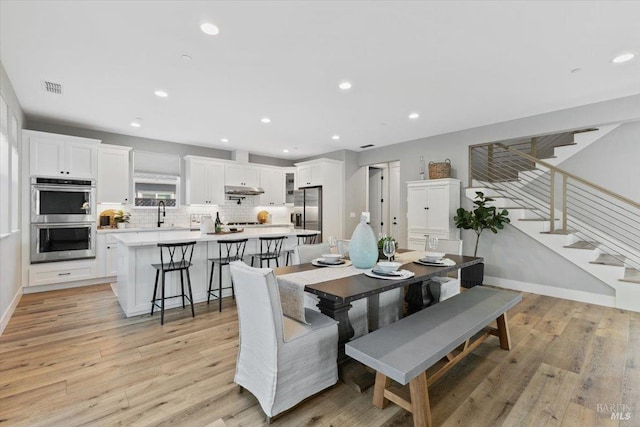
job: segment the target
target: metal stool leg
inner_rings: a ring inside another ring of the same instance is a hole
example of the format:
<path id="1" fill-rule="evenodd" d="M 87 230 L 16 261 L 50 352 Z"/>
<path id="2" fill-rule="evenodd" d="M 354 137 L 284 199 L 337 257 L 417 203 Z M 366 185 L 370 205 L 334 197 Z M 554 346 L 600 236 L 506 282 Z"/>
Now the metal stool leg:
<path id="1" fill-rule="evenodd" d="M 182 302 L 183 310 L 185 307 L 185 296 L 184 283 L 183 274 L 183 270 L 179 270 L 180 276 L 181 287 L 182 297 Z"/>
<path id="2" fill-rule="evenodd" d="M 155 281 L 154 290 L 151 302 L 152 304 L 151 311 L 150 315 L 153 315 L 155 306 L 155 302 L 157 298 L 157 291 L 159 274 L 159 270 L 156 270 L 156 274 Z"/>
<path id="3" fill-rule="evenodd" d="M 207 304 L 211 303 L 210 302 L 210 299 L 212 288 L 213 279 L 215 264 L 212 260 L 211 267 L 211 271 L 209 281 L 208 296 L 207 300 Z"/>
<path id="4" fill-rule="evenodd" d="M 165 272 L 163 269 L 162 274 L 162 280 L 161 287 L 162 285 L 161 294 L 161 324 L 162 326 L 164 322 L 164 318 L 165 298 Z"/>
<path id="5" fill-rule="evenodd" d="M 187 267 L 186 272 L 187 280 L 189 293 L 190 297 L 190 301 L 192 314 L 192 317 L 195 317 L 195 314 L 193 300 L 191 283 L 189 270 Z"/>

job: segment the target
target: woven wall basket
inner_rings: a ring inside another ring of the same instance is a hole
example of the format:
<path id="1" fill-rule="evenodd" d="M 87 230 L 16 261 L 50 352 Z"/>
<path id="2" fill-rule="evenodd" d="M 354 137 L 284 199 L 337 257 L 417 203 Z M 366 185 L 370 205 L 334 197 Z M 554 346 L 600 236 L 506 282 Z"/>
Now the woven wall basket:
<path id="1" fill-rule="evenodd" d="M 429 163 L 429 179 L 433 179 L 448 178 L 450 177 L 451 167 L 451 163 L 449 159 L 447 159 L 443 162 L 438 163 L 432 162 Z"/>

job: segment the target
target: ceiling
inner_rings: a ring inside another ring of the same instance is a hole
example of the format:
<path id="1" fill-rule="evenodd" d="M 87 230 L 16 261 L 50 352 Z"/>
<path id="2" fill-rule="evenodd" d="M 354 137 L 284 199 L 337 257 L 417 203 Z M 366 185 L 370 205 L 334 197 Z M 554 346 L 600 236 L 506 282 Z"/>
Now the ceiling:
<path id="1" fill-rule="evenodd" d="M 622 52 L 640 53 L 640 2 L 586 1 L 551 2 L 283 1 L 234 2 L 192 1 L 0 1 L 0 57 L 27 117 L 31 119 L 148 138 L 296 159 L 340 149 L 360 150 L 361 145 L 381 146 L 640 93 L 640 58 L 619 65 L 610 61 Z M 62 96 L 43 91 L 43 80 L 63 84 Z M 216 24 L 221 32 L 214 37 L 199 30 L 204 21 Z M 337 88 L 343 80 L 353 83 L 348 91 Z M 170 95 L 161 99 L 153 94 L 159 88 Z M 140 129 L 129 126 L 137 118 L 142 118 Z M 418 119 L 407 118 L 412 111 L 420 114 Z M 263 116 L 272 119 L 270 124 L 260 123 Z"/>

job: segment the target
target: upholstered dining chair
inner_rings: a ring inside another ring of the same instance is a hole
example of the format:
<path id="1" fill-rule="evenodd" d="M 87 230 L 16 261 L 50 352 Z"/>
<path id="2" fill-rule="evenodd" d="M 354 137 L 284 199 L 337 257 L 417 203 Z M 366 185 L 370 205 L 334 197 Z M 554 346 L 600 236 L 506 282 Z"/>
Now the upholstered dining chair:
<path id="1" fill-rule="evenodd" d="M 329 317 L 312 310 L 306 310 L 306 318 L 309 324 L 304 324 L 283 315 L 278 287 L 273 270 L 266 268 L 253 268 L 240 261 L 233 261 L 229 267 L 235 288 L 239 325 L 240 344 L 234 380 L 242 388 L 246 389 L 256 397 L 269 422 L 275 416 L 337 382 L 337 355 L 338 333 L 337 322 Z"/>
<path id="2" fill-rule="evenodd" d="M 352 307 L 348 313 L 350 322 L 354 330 L 354 338 L 367 334 L 369 330 L 368 325 L 368 320 L 367 299 L 361 299 L 352 302 Z M 313 259 L 319 258 L 324 254 L 331 253 L 330 243 L 321 243 L 312 245 L 299 245 L 294 248 L 293 260 L 294 264 L 310 263 Z M 317 305 L 319 301 L 318 297 L 312 293 L 304 292 L 304 301 L 305 307 L 319 312 Z"/>

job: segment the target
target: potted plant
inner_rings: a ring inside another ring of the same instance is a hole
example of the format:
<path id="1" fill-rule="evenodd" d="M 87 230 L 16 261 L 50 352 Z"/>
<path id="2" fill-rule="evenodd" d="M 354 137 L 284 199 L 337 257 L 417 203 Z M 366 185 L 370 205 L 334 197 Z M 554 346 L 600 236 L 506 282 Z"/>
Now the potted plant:
<path id="1" fill-rule="evenodd" d="M 509 212 L 505 209 L 500 211 L 494 206 L 487 206 L 487 204 L 495 200 L 478 191 L 474 201 L 475 209 L 468 211 L 463 208 L 457 209 L 457 213 L 454 219 L 457 228 L 472 230 L 476 233 L 476 239 L 473 257 L 477 256 L 478 245 L 481 234 L 485 230 L 491 230 L 494 234 L 503 229 L 505 223 L 510 223 L 508 216 Z M 466 287 L 471 287 L 477 285 L 481 285 L 483 281 L 484 265 L 485 264 L 481 263 L 462 269 L 461 282 Z"/>
<path id="2" fill-rule="evenodd" d="M 117 228 L 124 228 L 126 223 L 128 223 L 130 219 L 130 213 L 126 212 L 123 210 L 116 210 L 114 214 L 114 221 L 116 224 Z"/>

